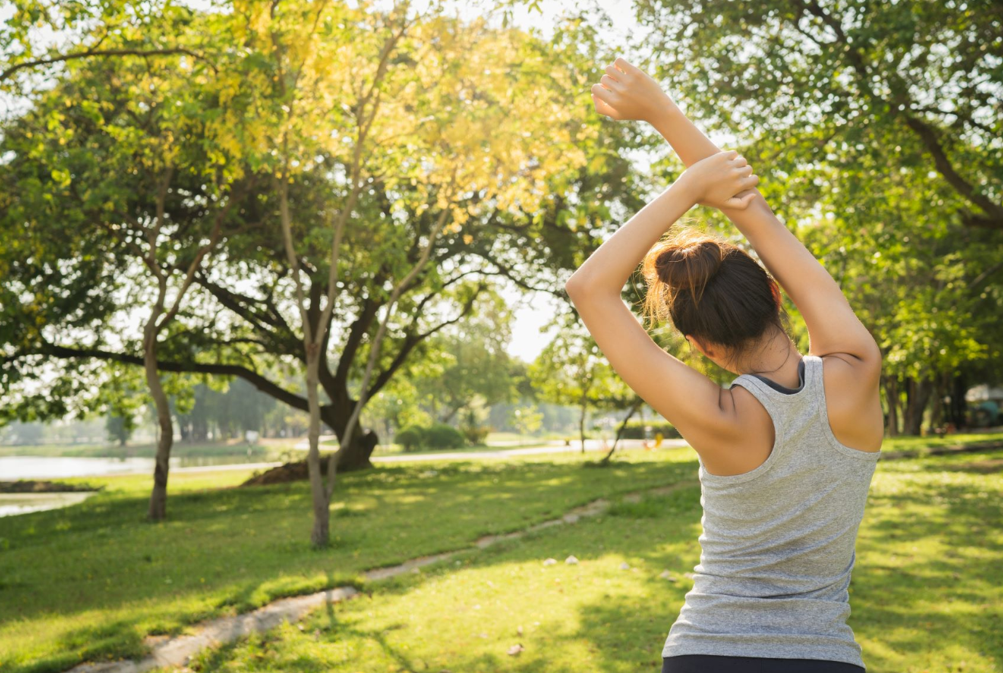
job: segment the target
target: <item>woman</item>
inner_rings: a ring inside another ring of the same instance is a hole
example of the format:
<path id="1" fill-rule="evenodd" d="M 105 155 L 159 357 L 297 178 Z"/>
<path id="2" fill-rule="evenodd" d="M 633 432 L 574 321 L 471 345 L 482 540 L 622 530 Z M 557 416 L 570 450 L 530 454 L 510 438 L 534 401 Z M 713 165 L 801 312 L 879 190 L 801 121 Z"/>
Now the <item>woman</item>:
<path id="1" fill-rule="evenodd" d="M 565 286 L 581 318 L 617 373 L 651 406 L 673 424 L 698 454 L 703 509 L 700 563 L 694 568 L 694 583 L 663 647 L 663 673 L 718 673 L 757 672 L 840 673 L 865 670 L 860 649 L 849 626 L 848 584 L 855 559 L 854 544 L 884 432 L 879 394 L 881 352 L 828 273 L 775 216 L 757 190 L 758 179 L 744 158 L 733 152 L 722 152 L 691 124 L 651 77 L 619 58 L 591 90 L 597 111 L 612 118 L 650 121 L 688 165 L 681 177 L 612 235 L 571 277 Z M 693 348 L 738 377 L 724 389 L 657 346 L 620 299 L 623 286 L 641 261 L 648 286 L 646 309 L 654 317 L 668 315 Z M 748 239 L 767 270 L 737 247 L 711 237 L 690 233 L 661 241 L 666 231 L 696 203 L 721 209 Z M 784 329 L 785 319 L 777 280 L 800 310 L 810 334 L 809 353 L 801 355 Z"/>

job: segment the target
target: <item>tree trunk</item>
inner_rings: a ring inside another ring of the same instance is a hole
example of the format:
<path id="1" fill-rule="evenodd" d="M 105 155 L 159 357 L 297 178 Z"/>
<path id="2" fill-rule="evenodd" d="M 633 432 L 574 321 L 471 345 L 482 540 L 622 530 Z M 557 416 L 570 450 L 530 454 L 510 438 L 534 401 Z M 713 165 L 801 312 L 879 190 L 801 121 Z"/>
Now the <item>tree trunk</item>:
<path id="1" fill-rule="evenodd" d="M 457 407 L 451 408 L 447 414 L 440 419 L 440 422 L 444 424 L 451 424 L 452 420 L 456 417 L 457 413 L 464 407 L 462 405 Z"/>
<path id="2" fill-rule="evenodd" d="M 907 404 L 904 416 L 903 433 L 909 435 L 921 435 L 923 415 L 932 391 L 932 382 L 927 379 L 916 380 L 910 377 L 906 381 L 906 388 Z"/>
<path id="3" fill-rule="evenodd" d="M 585 419 L 587 411 L 587 400 L 583 394 L 581 405 L 581 411 L 579 423 L 581 446 L 581 453 L 585 454 Z"/>
<path id="4" fill-rule="evenodd" d="M 953 424 L 956 430 L 960 432 L 967 429 L 967 410 L 965 396 L 967 389 L 966 377 L 964 373 L 959 371 L 955 373 L 951 382 L 950 395 L 950 401 L 948 407 L 948 421 Z"/>
<path id="5" fill-rule="evenodd" d="M 602 462 L 608 462 L 616 449 L 619 441 L 629 421 L 642 405 L 643 400 L 639 398 L 629 409 L 628 413 L 621 423 L 618 429 L 612 446 L 610 450 L 603 459 Z"/>
<path id="6" fill-rule="evenodd" d="M 341 472 L 372 468 L 371 456 L 378 443 L 378 434 L 371 430 L 365 430 L 356 422 L 349 444 L 338 455 L 337 471 Z M 323 409 L 323 420 L 335 433 L 339 440 L 342 438 L 350 417 L 357 401 L 351 398 L 340 400 L 335 399 L 330 407 Z"/>
<path id="7" fill-rule="evenodd" d="M 891 377 L 884 377 L 886 399 L 888 410 L 886 418 L 886 428 L 885 433 L 887 437 L 896 437 L 899 433 L 899 425 L 898 416 L 899 406 L 898 383 L 897 378 Z"/>
<path id="8" fill-rule="evenodd" d="M 144 361 L 146 380 L 156 407 L 158 422 L 158 437 L 155 461 L 154 482 L 149 505 L 148 518 L 153 521 L 159 521 L 166 518 L 166 506 L 169 462 L 173 439 L 173 427 L 168 399 L 163 389 L 157 368 L 156 341 L 156 320 L 160 313 L 155 310 L 144 330 Z"/>
<path id="9" fill-rule="evenodd" d="M 344 449 L 339 457 L 337 466 L 338 472 L 344 472 L 372 468 L 371 456 L 378 443 L 378 435 L 372 430 L 363 431 L 357 427 L 353 434 L 350 444 Z"/>
<path id="10" fill-rule="evenodd" d="M 318 388 L 319 384 L 319 363 L 320 347 L 311 343 L 307 350 L 307 390 L 310 419 L 308 432 L 309 448 L 307 459 L 309 479 L 311 487 L 312 503 L 314 517 L 311 541 L 314 547 L 325 547 L 329 542 L 329 521 L 330 509 L 320 466 L 319 439 L 321 419 Z"/>
<path id="11" fill-rule="evenodd" d="M 946 373 L 941 373 L 936 376 L 933 388 L 933 396 L 931 414 L 931 427 L 935 432 L 944 426 L 944 406 L 943 401 L 946 394 L 946 389 L 949 383 Z"/>

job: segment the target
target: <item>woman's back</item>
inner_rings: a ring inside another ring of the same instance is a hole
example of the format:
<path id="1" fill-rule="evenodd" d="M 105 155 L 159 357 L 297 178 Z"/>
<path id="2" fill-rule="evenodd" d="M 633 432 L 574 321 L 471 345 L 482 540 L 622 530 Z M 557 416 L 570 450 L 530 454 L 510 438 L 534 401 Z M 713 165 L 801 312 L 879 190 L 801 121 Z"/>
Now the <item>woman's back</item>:
<path id="1" fill-rule="evenodd" d="M 694 570 L 694 585 L 663 647 L 663 657 L 698 654 L 842 661 L 864 667 L 861 651 L 846 620 L 849 615 L 848 588 L 855 557 L 854 546 L 870 483 L 880 452 L 861 451 L 843 445 L 833 436 L 826 409 L 822 357 L 803 356 L 803 384 L 797 391 L 782 391 L 755 375 L 741 375 L 731 384 L 742 386 L 760 401 L 775 424 L 775 442 L 769 457 L 758 467 L 741 475 L 719 476 L 707 472 L 701 460 L 700 473 L 703 511 L 702 558 Z"/>

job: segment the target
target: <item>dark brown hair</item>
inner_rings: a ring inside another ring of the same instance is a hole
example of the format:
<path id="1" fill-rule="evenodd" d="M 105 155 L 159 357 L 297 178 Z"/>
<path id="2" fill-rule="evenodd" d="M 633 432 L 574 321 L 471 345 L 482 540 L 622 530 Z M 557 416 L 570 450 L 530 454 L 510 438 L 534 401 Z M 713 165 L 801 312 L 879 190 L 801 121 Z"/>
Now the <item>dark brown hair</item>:
<path id="1" fill-rule="evenodd" d="M 667 316 L 683 335 L 691 335 L 703 342 L 726 347 L 733 357 L 739 357 L 772 326 L 787 334 L 789 318 L 783 306 L 779 285 L 756 260 L 738 246 L 708 234 L 690 229 L 683 229 L 674 235 L 657 243 L 644 257 L 642 272 L 648 287 L 644 303 L 644 313 L 650 321 L 663 321 Z"/>

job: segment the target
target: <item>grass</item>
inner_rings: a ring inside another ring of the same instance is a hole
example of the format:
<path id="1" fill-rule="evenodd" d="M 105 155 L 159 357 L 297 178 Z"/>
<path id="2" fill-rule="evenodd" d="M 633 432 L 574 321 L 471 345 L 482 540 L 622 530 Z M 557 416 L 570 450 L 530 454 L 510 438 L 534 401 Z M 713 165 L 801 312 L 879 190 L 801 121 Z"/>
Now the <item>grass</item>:
<path id="1" fill-rule="evenodd" d="M 190 667 L 197 671 L 231 673 L 328 671 L 350 673 L 361 671 L 563 672 L 659 670 L 661 647 L 692 583 L 683 576 L 699 559 L 700 489 L 693 487 L 632 503 L 617 503 L 605 515 L 570 526 L 547 530 L 371 587 L 373 594 L 317 611 L 300 623 L 205 652 Z M 852 626 L 870 673 L 995 673 L 1003 667 L 1003 457 L 987 452 L 879 463 L 857 545 L 858 556 L 851 587 Z M 549 556 L 561 561 L 572 553 L 581 561 L 578 565 L 542 565 Z M 675 582 L 658 577 L 665 569 L 672 571 Z M 524 648 L 517 656 L 507 654 L 517 644 Z"/>
<path id="2" fill-rule="evenodd" d="M 405 451 L 402 445 L 397 444 L 381 445 L 374 451 L 373 456 L 414 455 L 433 453 L 484 453 L 532 447 L 546 446 L 551 440 L 538 440 L 519 444 L 505 445 L 491 445 L 487 444 L 471 445 L 455 448 L 430 448 L 424 447 L 411 451 Z"/>
<path id="3" fill-rule="evenodd" d="M 179 633 L 187 624 L 260 606 L 278 597 L 361 581 L 358 574 L 365 569 L 394 564 L 415 556 L 463 547 L 482 535 L 520 529 L 594 499 L 634 489 L 673 483 L 692 468 L 691 456 L 679 451 L 637 452 L 608 469 L 581 469 L 581 457 L 574 454 L 514 461 L 490 460 L 414 466 L 389 466 L 340 476 L 333 512 L 331 548 L 315 552 L 307 544 L 311 523 L 308 485 L 302 482 L 250 489 L 232 489 L 249 475 L 245 470 L 176 474 L 172 477 L 167 522 L 152 525 L 144 520 L 151 477 L 137 475 L 66 480 L 106 486 L 79 506 L 0 519 L 0 672 L 61 671 L 80 661 L 139 655 L 145 635 Z"/>
<path id="4" fill-rule="evenodd" d="M 466 446 L 455 449 L 443 449 L 423 448 L 410 452 L 405 452 L 402 445 L 390 443 L 379 445 L 373 453 L 377 456 L 386 456 L 413 453 L 466 452 L 485 452 L 543 446 L 555 441 L 569 440 L 573 443 L 579 436 L 551 432 L 538 435 L 526 435 L 509 432 L 491 432 L 487 437 L 484 444 Z M 321 444 L 338 444 L 333 439 Z M 587 433 L 587 438 L 592 438 L 593 433 Z"/>
<path id="5" fill-rule="evenodd" d="M 983 444 L 998 444 L 1003 441 L 1003 432 L 985 432 L 981 433 L 974 433 L 954 434 L 937 437 L 933 436 L 918 437 L 914 436 L 890 438 L 884 439 L 882 443 L 882 452 L 890 452 L 907 451 L 921 455 L 932 449 L 948 446 L 963 445 L 969 446 Z"/>
<path id="6" fill-rule="evenodd" d="M 580 454 L 395 466 L 341 475 L 332 524 L 333 546 L 320 552 L 309 549 L 309 491 L 304 482 L 251 489 L 230 489 L 248 476 L 246 470 L 177 474 L 172 477 L 168 522 L 153 525 L 144 521 L 150 477 L 137 475 L 72 480 L 106 486 L 102 492 L 73 508 L 0 519 L 0 672 L 63 671 L 79 661 L 141 655 L 145 635 L 177 633 L 205 618 L 247 610 L 279 597 L 359 581 L 359 571 L 466 545 L 481 535 L 521 529 L 594 499 L 695 478 L 696 464 L 691 450 L 627 451 L 608 469 L 583 469 Z M 636 503 L 616 503 L 606 515 L 473 553 L 417 574 L 367 586 L 371 595 L 317 613 L 301 624 L 206 653 L 194 666 L 203 671 L 608 671 L 656 669 L 661 646 L 690 582 L 682 576 L 698 561 L 699 490 L 689 488 Z M 858 542 L 851 619 L 871 671 L 988 673 L 1003 667 L 1003 458 L 990 452 L 880 462 Z M 578 566 L 541 566 L 544 558 L 564 559 L 570 553 L 582 560 Z M 676 573 L 676 584 L 657 577 L 664 568 Z M 505 654 L 517 642 L 526 648 L 518 657 Z M 637 570 L 620 571 L 624 560 Z"/>

